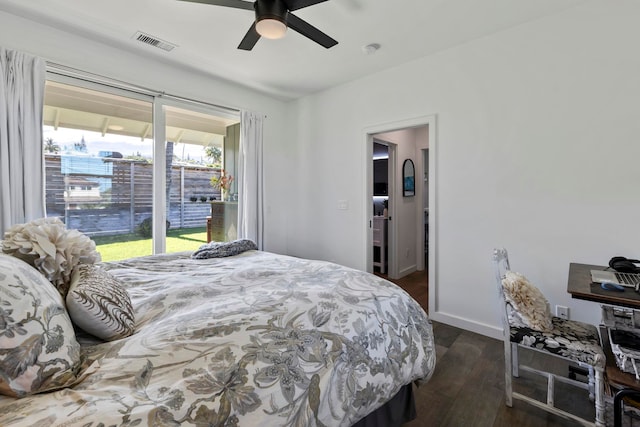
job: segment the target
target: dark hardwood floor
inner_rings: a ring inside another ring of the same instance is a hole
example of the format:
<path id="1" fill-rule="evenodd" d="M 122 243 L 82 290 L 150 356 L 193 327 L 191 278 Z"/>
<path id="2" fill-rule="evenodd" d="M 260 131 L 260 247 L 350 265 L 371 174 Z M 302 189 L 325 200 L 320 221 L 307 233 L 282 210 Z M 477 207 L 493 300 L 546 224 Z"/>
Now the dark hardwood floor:
<path id="1" fill-rule="evenodd" d="M 545 412 L 521 401 L 515 401 L 512 408 L 506 407 L 504 397 L 504 364 L 503 345 L 501 341 L 440 323 L 433 322 L 437 359 L 435 372 L 428 382 L 414 389 L 418 418 L 404 426 L 411 427 L 451 426 L 498 427 L 516 426 L 521 427 L 573 427 L 581 424 Z M 595 410 L 585 391 L 556 383 L 556 405 L 579 415 L 595 418 Z M 546 383 L 543 379 L 521 371 L 521 376 L 514 380 L 514 389 L 544 400 L 546 392 Z M 521 351 L 520 357 L 522 362 L 564 374 L 569 371 L 565 364 L 531 351 Z"/>
<path id="2" fill-rule="evenodd" d="M 487 337 L 437 322 L 433 322 L 437 359 L 435 372 L 428 382 L 414 389 L 418 417 L 404 427 L 458 427 L 462 426 L 485 427 L 573 427 L 581 424 L 551 414 L 520 401 L 515 401 L 512 408 L 506 407 L 504 396 L 504 357 L 502 341 Z M 596 410 L 585 391 L 556 383 L 556 405 L 578 415 L 594 419 Z M 404 289 L 427 311 L 428 307 L 427 273 L 423 271 L 414 273 L 401 279 L 392 281 Z M 520 377 L 514 380 L 514 390 L 544 400 L 546 395 L 546 380 L 522 371 Z M 548 369 L 563 375 L 569 372 L 566 364 L 533 351 L 520 351 L 520 361 L 535 367 Z"/>
<path id="3" fill-rule="evenodd" d="M 389 279 L 388 276 L 376 272 L 375 274 L 386 279 L 391 281 L 401 287 L 415 299 L 425 311 L 428 311 L 428 279 L 427 270 L 417 271 L 406 276 L 400 279 Z"/>

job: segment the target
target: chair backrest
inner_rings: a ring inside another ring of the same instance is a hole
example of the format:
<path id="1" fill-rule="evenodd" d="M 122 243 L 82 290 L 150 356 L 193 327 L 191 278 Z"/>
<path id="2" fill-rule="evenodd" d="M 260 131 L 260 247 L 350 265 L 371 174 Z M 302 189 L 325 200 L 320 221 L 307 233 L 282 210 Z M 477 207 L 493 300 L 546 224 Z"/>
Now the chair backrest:
<path id="1" fill-rule="evenodd" d="M 497 280 L 500 285 L 500 289 L 502 289 L 501 281 L 505 278 L 506 272 L 510 270 L 510 265 L 509 263 L 507 250 L 504 248 L 496 248 L 493 252 L 493 259 L 495 270 Z"/>
<path id="2" fill-rule="evenodd" d="M 508 312 L 508 304 L 505 297 L 502 282 L 510 268 L 507 250 L 504 248 L 496 248 L 493 252 L 493 262 L 500 305 L 503 328 L 503 332 L 508 340 L 508 334 L 510 334 L 510 328 Z"/>

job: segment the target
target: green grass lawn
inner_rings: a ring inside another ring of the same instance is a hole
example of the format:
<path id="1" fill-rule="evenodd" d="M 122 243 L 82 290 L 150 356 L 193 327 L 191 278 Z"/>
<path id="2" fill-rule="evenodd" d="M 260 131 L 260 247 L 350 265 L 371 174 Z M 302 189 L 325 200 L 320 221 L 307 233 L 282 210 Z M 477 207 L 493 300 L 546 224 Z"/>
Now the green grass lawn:
<path id="1" fill-rule="evenodd" d="M 103 261 L 111 261 L 148 255 L 152 254 L 152 242 L 151 238 L 145 238 L 135 234 L 122 234 L 124 235 L 106 236 L 97 236 L 92 238 L 96 244 L 96 249 L 101 255 Z M 167 231 L 166 252 L 168 253 L 184 251 L 193 251 L 199 248 L 201 245 L 206 243 L 206 227 L 198 227 L 200 228 L 174 229 Z"/>

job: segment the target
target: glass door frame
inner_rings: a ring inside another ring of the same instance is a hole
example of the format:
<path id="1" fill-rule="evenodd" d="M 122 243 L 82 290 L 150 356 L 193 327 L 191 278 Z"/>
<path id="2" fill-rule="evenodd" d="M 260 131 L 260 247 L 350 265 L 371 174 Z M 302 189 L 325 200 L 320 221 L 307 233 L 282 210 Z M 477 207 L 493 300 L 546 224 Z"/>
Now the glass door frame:
<path id="1" fill-rule="evenodd" d="M 153 254 L 161 254 L 166 252 L 166 221 L 167 217 L 166 206 L 166 137 L 165 102 L 155 97 L 153 103 L 152 125 L 153 129 L 153 169 L 152 192 L 152 238 Z"/>

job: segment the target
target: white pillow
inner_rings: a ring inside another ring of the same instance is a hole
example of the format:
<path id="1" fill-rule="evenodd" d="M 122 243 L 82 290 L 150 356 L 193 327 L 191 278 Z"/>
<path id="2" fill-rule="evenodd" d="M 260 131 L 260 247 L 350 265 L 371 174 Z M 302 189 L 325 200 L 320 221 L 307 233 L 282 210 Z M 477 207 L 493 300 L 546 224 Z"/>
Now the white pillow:
<path id="1" fill-rule="evenodd" d="M 2 251 L 21 259 L 38 269 L 50 282 L 54 284 L 64 299 L 68 290 L 72 272 L 76 265 L 80 263 L 94 263 L 100 261 L 100 255 L 95 249 L 95 244 L 90 238 L 79 231 L 74 229 L 67 230 L 65 225 L 58 217 L 36 219 L 24 224 L 14 225 L 6 231 L 2 243 Z"/>
<path id="2" fill-rule="evenodd" d="M 519 319 L 526 326 L 532 329 L 540 331 L 548 331 L 552 329 L 552 318 L 549 303 L 539 289 L 529 282 L 524 276 L 519 273 L 507 271 L 505 277 L 502 282 L 505 298 L 513 307 L 516 323 Z"/>
<path id="3" fill-rule="evenodd" d="M 72 323 L 64 308 L 64 302 L 55 287 L 37 270 L 18 258 L 0 254 L 0 394 L 19 397 L 69 386 L 77 382 L 81 366 L 80 347 L 76 339 Z"/>
<path id="4" fill-rule="evenodd" d="M 67 309 L 73 322 L 84 331 L 104 340 L 109 341 L 119 339 L 133 334 L 135 323 L 133 308 L 128 293 L 119 281 L 109 273 L 94 265 L 81 264 L 76 269 L 73 274 L 69 291 L 66 298 Z"/>

